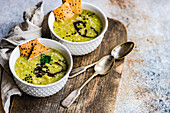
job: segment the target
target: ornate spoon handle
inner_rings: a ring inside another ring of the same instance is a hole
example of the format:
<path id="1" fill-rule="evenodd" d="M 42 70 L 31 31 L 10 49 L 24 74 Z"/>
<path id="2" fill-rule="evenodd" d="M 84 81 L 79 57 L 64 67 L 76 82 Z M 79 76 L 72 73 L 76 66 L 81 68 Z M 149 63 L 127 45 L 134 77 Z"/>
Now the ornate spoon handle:
<path id="1" fill-rule="evenodd" d="M 81 87 L 71 92 L 61 103 L 62 106 L 65 107 L 69 107 L 75 100 L 80 94 L 81 89 L 93 78 L 97 75 L 99 74 L 94 73 L 88 80 L 81 85 Z"/>
<path id="2" fill-rule="evenodd" d="M 85 71 L 87 71 L 85 70 L 95 65 L 97 62 L 96 62 L 94 63 L 93 63 L 89 65 L 80 67 L 72 70 L 69 76 L 69 78 L 73 78 L 82 73 Z"/>
<path id="3" fill-rule="evenodd" d="M 86 66 L 83 66 L 72 70 L 69 76 L 69 78 L 73 78 L 78 75 L 82 73 L 87 69 Z"/>
<path id="4" fill-rule="evenodd" d="M 73 91 L 61 102 L 61 105 L 64 107 L 69 107 L 75 100 L 80 94 L 80 90 L 78 89 L 77 89 Z"/>

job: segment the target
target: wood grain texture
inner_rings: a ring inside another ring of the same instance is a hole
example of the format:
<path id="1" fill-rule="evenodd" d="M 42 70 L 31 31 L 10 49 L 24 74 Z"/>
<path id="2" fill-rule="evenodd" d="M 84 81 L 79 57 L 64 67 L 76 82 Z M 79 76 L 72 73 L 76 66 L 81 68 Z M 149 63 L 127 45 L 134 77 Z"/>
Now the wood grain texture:
<path id="1" fill-rule="evenodd" d="M 79 76 L 72 79 L 69 79 L 66 85 L 56 94 L 52 96 L 43 98 L 38 98 L 30 96 L 24 93 L 21 97 L 17 96 L 14 96 L 10 110 L 11 113 L 93 113 L 109 113 L 113 112 L 118 88 L 121 77 L 121 74 L 124 60 L 119 60 L 121 61 L 116 61 L 115 65 L 112 71 L 105 76 L 98 76 L 91 80 L 82 90 L 80 95 L 72 105 L 68 108 L 63 108 L 60 104 L 63 99 L 72 91 L 77 88 L 83 83 L 92 75 L 94 71 L 93 68 L 88 69 L 88 70 Z M 87 65 L 92 63 L 98 60 L 104 56 L 110 54 L 111 50 L 117 45 L 119 44 L 127 41 L 127 31 L 124 25 L 120 22 L 116 20 L 112 19 L 108 19 L 109 25 L 108 29 L 101 44 L 100 45 L 96 50 L 89 54 L 84 56 L 74 56 L 74 66 L 73 68 L 79 67 L 83 65 Z"/>

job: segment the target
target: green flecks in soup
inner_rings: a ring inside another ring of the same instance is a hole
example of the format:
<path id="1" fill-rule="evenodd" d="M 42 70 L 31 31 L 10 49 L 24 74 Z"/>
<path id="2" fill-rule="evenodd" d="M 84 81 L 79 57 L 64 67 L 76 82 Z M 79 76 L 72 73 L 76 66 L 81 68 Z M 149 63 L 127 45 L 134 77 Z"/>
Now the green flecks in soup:
<path id="1" fill-rule="evenodd" d="M 55 21 L 53 27 L 54 32 L 61 38 L 62 38 L 69 41 L 76 42 L 82 42 L 89 41 L 97 37 L 101 33 L 102 29 L 102 23 L 100 19 L 96 14 L 92 12 L 87 10 L 83 10 L 82 14 L 75 14 L 71 19 L 63 21 Z"/>
<path id="2" fill-rule="evenodd" d="M 67 64 L 66 60 L 62 54 L 56 50 L 52 49 L 49 51 L 44 53 L 39 56 L 35 57 L 28 61 L 28 59 L 29 58 L 20 56 L 17 60 L 15 64 L 15 71 L 17 75 L 21 79 L 28 83 L 34 84 L 37 85 L 44 85 L 48 84 L 53 83 L 59 80 L 66 74 L 67 68 Z"/>

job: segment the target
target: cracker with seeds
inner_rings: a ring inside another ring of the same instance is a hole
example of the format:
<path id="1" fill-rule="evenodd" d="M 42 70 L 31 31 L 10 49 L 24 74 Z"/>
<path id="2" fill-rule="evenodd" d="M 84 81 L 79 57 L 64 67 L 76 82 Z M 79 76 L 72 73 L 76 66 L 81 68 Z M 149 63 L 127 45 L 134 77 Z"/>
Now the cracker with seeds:
<path id="1" fill-rule="evenodd" d="M 72 10 L 75 14 L 81 14 L 82 13 L 82 9 L 81 0 L 62 0 L 64 4 L 65 2 L 69 3 L 70 6 Z"/>
<path id="2" fill-rule="evenodd" d="M 69 3 L 66 2 L 59 7 L 54 10 L 53 9 L 54 16 L 55 14 L 56 21 L 60 21 L 69 19 L 74 16 L 74 14 L 69 4 Z"/>
<path id="3" fill-rule="evenodd" d="M 30 60 L 34 57 L 38 56 L 47 51 L 51 50 L 51 49 L 42 44 L 38 42 L 37 45 L 36 43 L 28 59 L 29 60 Z"/>
<path id="4" fill-rule="evenodd" d="M 30 54 L 34 46 L 38 41 L 37 37 L 36 39 L 34 39 L 28 42 L 21 45 L 19 45 L 20 55 L 24 57 L 28 57 Z"/>

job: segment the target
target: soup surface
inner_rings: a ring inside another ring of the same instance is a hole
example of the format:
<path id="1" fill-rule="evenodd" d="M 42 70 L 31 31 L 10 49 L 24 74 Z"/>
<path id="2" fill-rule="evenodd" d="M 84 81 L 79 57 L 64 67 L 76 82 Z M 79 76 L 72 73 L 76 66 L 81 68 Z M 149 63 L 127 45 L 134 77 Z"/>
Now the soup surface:
<path id="1" fill-rule="evenodd" d="M 87 10 L 83 10 L 82 14 L 75 14 L 71 19 L 63 21 L 55 21 L 53 27 L 54 32 L 61 38 L 62 38 L 69 41 L 76 42 L 82 42 L 89 41 L 97 37 L 101 33 L 102 29 L 102 23 L 100 19 L 96 14 L 92 12 Z"/>
<path id="2" fill-rule="evenodd" d="M 17 60 L 15 64 L 15 71 L 17 75 L 20 78 L 26 82 L 29 83 L 37 85 L 44 85 L 48 84 L 53 83 L 59 80 L 66 74 L 67 68 L 67 62 L 63 55 L 59 52 L 57 50 L 51 49 L 51 50 L 44 53 L 36 57 L 35 57 L 28 61 L 28 57 L 24 57 L 20 56 Z"/>

